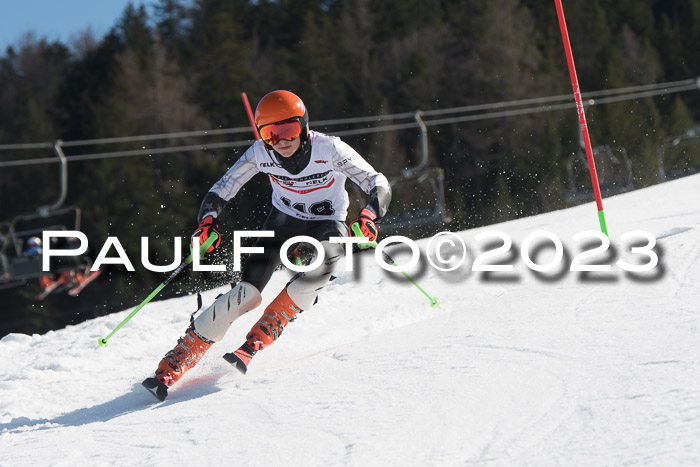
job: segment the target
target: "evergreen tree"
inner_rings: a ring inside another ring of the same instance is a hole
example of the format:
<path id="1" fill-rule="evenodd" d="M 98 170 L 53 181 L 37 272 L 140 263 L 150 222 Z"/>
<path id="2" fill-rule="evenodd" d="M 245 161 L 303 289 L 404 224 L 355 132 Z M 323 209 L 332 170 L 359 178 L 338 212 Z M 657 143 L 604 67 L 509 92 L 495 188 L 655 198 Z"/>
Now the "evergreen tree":
<path id="1" fill-rule="evenodd" d="M 312 120 L 412 112 L 565 94 L 572 92 L 554 4 L 532 0 L 402 0 L 275 0 L 159 0 L 151 7 L 128 5 L 107 36 L 97 42 L 87 36 L 71 47 L 31 36 L 0 54 L 0 140 L 1 144 L 71 141 L 248 126 L 240 95 L 247 92 L 253 105 L 271 89 L 289 89 L 302 96 Z M 447 206 L 456 219 L 448 228 L 455 230 L 568 206 L 567 194 L 591 188 L 574 109 L 428 126 L 429 165 L 445 169 Z M 83 208 L 83 228 L 94 245 L 101 245 L 107 235 L 118 235 L 137 265 L 141 235 L 155 233 L 152 260 L 163 263 L 172 259 L 171 237 L 189 235 L 202 196 L 246 148 L 208 150 L 207 144 L 241 138 L 241 134 L 70 146 L 65 151 L 72 155 L 190 145 L 203 148 L 177 154 L 109 158 L 70 163 L 68 201 Z M 694 78 L 700 75 L 700 0 L 591 0 L 587 2 L 563 0 L 580 85 L 583 92 Z M 689 170 L 698 165 L 691 137 L 673 142 L 700 122 L 700 93 L 691 92 L 586 106 L 593 147 L 608 145 L 616 156 L 626 155 L 631 163 L 636 188 L 658 182 L 658 156 L 662 151 L 664 170 Z M 54 200 L 58 189 L 56 164 L 0 169 L 0 211 L 4 222 Z M 396 180 L 420 158 L 420 131 L 412 128 L 344 138 L 377 167 Z M 138 285 L 120 268 L 106 267 L 105 284 L 84 292 L 92 304 L 81 312 L 85 318 L 127 307 L 161 277 L 138 270 Z M 58 298 L 41 306 L 30 306 L 31 286 L 2 296 L 12 309 L 23 310 L 7 320 L 28 320 L 25 330 L 45 330 L 70 320 L 76 304 Z M 243 195 L 250 203 L 232 203 L 223 219 L 226 231 L 261 221 L 269 207 L 269 187 L 263 176 L 246 185 Z M 394 209 L 409 209 L 435 200 L 416 187 L 397 185 Z M 0 152 L 0 160 L 53 156 L 50 146 L 31 150 Z M 607 183 L 611 165 L 599 154 L 602 179 Z M 181 283 L 183 292 L 203 286 L 193 281 Z M 313 129 L 330 133 L 362 125 Z"/>

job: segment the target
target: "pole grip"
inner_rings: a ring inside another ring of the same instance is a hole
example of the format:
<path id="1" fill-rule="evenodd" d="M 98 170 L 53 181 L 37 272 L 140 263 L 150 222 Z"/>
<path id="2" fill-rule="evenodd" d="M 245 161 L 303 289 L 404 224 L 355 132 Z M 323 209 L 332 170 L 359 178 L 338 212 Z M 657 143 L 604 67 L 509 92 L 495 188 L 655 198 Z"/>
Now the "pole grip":
<path id="1" fill-rule="evenodd" d="M 354 222 L 351 225 L 351 229 L 352 233 L 354 233 L 356 237 L 365 237 L 358 224 Z M 360 243 L 359 242 L 358 247 L 363 248 L 361 247 L 368 248 L 376 248 L 377 244 L 376 240 L 371 242 L 365 243 Z"/>

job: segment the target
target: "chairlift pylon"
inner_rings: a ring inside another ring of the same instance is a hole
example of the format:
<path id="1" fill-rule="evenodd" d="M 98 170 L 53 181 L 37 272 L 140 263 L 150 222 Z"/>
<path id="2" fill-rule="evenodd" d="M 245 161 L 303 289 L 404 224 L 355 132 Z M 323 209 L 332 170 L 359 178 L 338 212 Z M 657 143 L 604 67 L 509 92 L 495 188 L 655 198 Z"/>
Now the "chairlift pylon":
<path id="1" fill-rule="evenodd" d="M 679 134 L 667 137 L 661 145 L 657 147 L 657 171 L 659 180 L 664 181 L 682 176 L 689 175 L 700 172 L 700 167 L 697 163 L 684 167 L 664 167 L 668 165 L 667 156 L 667 150 L 684 146 L 695 144 L 700 140 L 700 126 L 692 128 L 688 128 Z M 700 89 L 700 79 L 698 79 L 698 86 Z"/>

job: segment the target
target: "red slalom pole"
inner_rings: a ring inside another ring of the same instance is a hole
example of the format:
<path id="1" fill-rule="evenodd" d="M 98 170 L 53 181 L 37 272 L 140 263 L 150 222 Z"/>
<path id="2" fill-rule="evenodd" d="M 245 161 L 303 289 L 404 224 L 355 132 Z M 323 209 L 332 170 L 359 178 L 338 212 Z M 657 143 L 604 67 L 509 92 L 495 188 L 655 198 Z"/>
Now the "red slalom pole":
<path id="1" fill-rule="evenodd" d="M 256 127 L 251 107 L 249 101 L 245 92 L 244 91 L 241 95 L 245 108 L 248 118 L 255 135 L 256 140 L 260 140 L 260 136 L 257 127 Z"/>
<path id="2" fill-rule="evenodd" d="M 603 209 L 602 200 L 589 134 L 577 76 L 572 52 L 561 0 L 554 0 L 557 11 L 559 23 L 566 55 L 574 95 L 576 102 L 580 125 L 585 147 L 589 169 L 596 202 L 601 231 L 609 237 Z"/>

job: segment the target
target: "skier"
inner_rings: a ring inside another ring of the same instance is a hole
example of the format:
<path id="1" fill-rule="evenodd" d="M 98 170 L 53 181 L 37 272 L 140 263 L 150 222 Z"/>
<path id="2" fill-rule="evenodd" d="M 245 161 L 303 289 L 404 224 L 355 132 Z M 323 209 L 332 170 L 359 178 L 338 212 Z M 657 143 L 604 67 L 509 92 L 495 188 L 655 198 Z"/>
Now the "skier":
<path id="1" fill-rule="evenodd" d="M 43 252 L 42 241 L 39 237 L 34 236 L 27 239 L 23 253 L 23 256 L 28 257 L 41 256 Z"/>
<path id="2" fill-rule="evenodd" d="M 343 244 L 329 242 L 330 237 L 354 236 L 352 225 L 357 224 L 364 236 L 371 242 L 377 238 L 377 227 L 375 221 L 385 215 L 391 198 L 391 189 L 385 176 L 377 171 L 347 144 L 336 137 L 309 130 L 307 109 L 301 99 L 290 91 L 278 90 L 263 96 L 255 111 L 255 124 L 262 138 L 250 147 L 204 197 L 198 216 L 199 228 L 192 234 L 203 244 L 214 231 L 219 237 L 208 252 L 222 243 L 218 218 L 225 205 L 258 172 L 266 173 L 272 186 L 272 209 L 261 229 L 274 231 L 274 237 L 259 237 L 255 246 L 264 248 L 264 252 L 251 255 L 242 273 L 241 281 L 233 285 L 232 289 L 218 298 L 195 318 L 177 344 L 160 362 L 153 378 L 147 378 L 142 384 L 163 401 L 167 395 L 167 389 L 180 379 L 184 373 L 197 364 L 208 349 L 223 338 L 233 320 L 261 305 L 261 293 L 280 262 L 280 248 L 285 241 L 295 236 L 306 235 L 320 241 L 326 257 L 320 267 L 294 276 L 274 300 L 267 306 L 258 322 L 253 326 L 240 349 L 222 356 L 244 374 L 253 356 L 278 338 L 287 324 L 295 319 L 299 313 L 312 307 L 345 252 Z M 344 185 L 348 177 L 369 195 L 368 203 L 353 222 L 349 232 L 345 223 L 349 201 Z M 366 243 L 358 245 L 362 249 L 372 246 Z"/>
<path id="3" fill-rule="evenodd" d="M 23 257 L 40 257 L 43 253 L 43 246 L 41 238 L 34 236 L 27 239 L 23 253 Z M 40 275 L 39 280 L 39 286 L 41 287 L 42 293 L 49 293 L 54 290 L 57 286 L 52 273 L 45 273 Z"/>
<path id="4" fill-rule="evenodd" d="M 49 271 L 39 277 L 39 285 L 42 291 L 34 298 L 41 301 L 51 294 L 67 290 L 69 295 L 76 296 L 89 284 L 93 281 L 101 274 L 101 270 L 90 271 L 92 264 L 92 259 L 86 254 L 75 260 L 75 264 L 67 270 L 62 271 L 59 275 Z M 27 240 L 24 256 L 30 257 L 35 256 L 41 256 L 43 252 L 41 237 L 32 237 Z M 60 243 L 57 238 L 52 238 L 51 244 L 53 249 L 61 248 L 64 249 L 77 249 L 81 243 L 77 237 L 64 237 Z M 61 266 L 53 263 L 52 268 L 60 267 Z"/>

